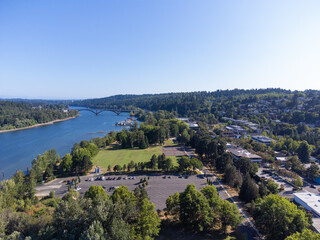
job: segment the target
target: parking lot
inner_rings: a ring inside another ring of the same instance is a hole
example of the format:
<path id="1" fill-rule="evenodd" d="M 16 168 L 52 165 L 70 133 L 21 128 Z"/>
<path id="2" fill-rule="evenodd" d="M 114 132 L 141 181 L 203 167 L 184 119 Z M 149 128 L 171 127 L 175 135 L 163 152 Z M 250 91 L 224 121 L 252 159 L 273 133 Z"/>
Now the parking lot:
<path id="1" fill-rule="evenodd" d="M 289 184 L 285 182 L 282 178 L 277 176 L 272 173 L 268 173 L 265 171 L 270 171 L 269 169 L 259 168 L 258 175 L 259 176 L 264 179 L 269 179 L 275 182 L 279 185 L 279 188 L 283 183 L 284 187 L 284 191 L 282 191 L 278 194 L 283 196 L 285 197 L 292 198 L 293 198 L 293 187 Z"/>
<path id="2" fill-rule="evenodd" d="M 116 175 L 104 176 L 105 180 L 96 180 L 97 176 L 90 175 L 92 176 L 85 176 L 81 177 L 81 182 L 78 186 L 80 195 L 83 196 L 84 194 L 89 188 L 92 185 L 102 186 L 108 194 L 112 194 L 113 190 L 108 189 L 123 185 L 127 186 L 130 191 L 133 191 L 139 184 L 141 179 L 148 178 L 149 176 L 148 184 L 145 188 L 147 192 L 151 202 L 155 203 L 155 209 L 164 209 L 166 200 L 168 196 L 173 194 L 176 192 L 181 192 L 185 189 L 188 184 L 195 184 L 198 190 L 207 185 L 206 180 L 200 176 L 192 175 L 194 176 L 165 175 L 158 176 L 152 175 L 138 175 L 133 176 L 123 175 Z M 42 185 L 36 186 L 37 196 L 43 196 L 48 195 L 50 191 L 54 191 L 57 197 L 61 197 L 68 192 L 68 186 L 66 181 L 72 178 L 59 178 L 49 183 Z M 113 180 L 106 180 L 109 178 L 116 178 Z"/>

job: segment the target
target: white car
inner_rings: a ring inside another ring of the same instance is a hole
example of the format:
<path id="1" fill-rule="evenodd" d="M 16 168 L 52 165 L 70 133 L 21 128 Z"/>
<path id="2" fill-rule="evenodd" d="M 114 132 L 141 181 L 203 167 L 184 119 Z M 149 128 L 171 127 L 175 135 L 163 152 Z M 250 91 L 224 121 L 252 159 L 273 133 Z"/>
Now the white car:
<path id="1" fill-rule="evenodd" d="M 74 190 L 76 191 L 80 191 L 81 189 L 82 188 L 78 187 Z"/>

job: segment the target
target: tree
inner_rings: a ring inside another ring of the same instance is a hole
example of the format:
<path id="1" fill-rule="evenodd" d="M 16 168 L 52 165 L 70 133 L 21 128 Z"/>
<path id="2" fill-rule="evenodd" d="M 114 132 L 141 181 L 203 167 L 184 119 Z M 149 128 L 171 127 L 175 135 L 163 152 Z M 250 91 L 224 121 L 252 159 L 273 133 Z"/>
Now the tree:
<path id="1" fill-rule="evenodd" d="M 303 182 L 301 178 L 299 176 L 297 177 L 296 178 L 294 181 L 295 186 L 298 188 L 302 187 L 303 186 Z"/>
<path id="2" fill-rule="evenodd" d="M 181 143 L 185 144 L 190 141 L 190 136 L 187 130 L 188 129 L 184 129 L 180 136 L 179 136 L 177 140 Z"/>
<path id="3" fill-rule="evenodd" d="M 150 240 L 154 239 L 153 236 L 158 236 L 158 234 L 160 230 L 160 223 L 161 221 L 159 217 L 154 209 L 154 204 L 149 202 L 150 201 L 146 198 L 142 200 L 142 202 L 141 207 L 137 221 L 136 229 L 137 239 L 146 240 Z"/>
<path id="4" fill-rule="evenodd" d="M 268 195 L 268 190 L 263 182 L 260 182 L 259 185 L 259 194 L 262 199 L 264 196 Z"/>
<path id="5" fill-rule="evenodd" d="M 70 172 L 72 169 L 72 158 L 71 153 L 70 155 L 69 153 L 65 155 L 62 160 L 61 165 L 61 169 L 65 172 Z"/>
<path id="6" fill-rule="evenodd" d="M 242 157 L 240 157 L 236 162 L 235 164 L 237 168 L 238 169 L 239 169 L 242 174 L 245 175 L 248 173 L 252 176 L 254 176 L 256 172 L 256 169 L 254 165 L 250 159 Z"/>
<path id="7" fill-rule="evenodd" d="M 130 171 L 135 168 L 135 164 L 133 160 L 131 160 L 128 165 L 127 167 L 129 172 Z"/>
<path id="8" fill-rule="evenodd" d="M 114 203 L 118 201 L 129 202 L 137 203 L 136 202 L 136 198 L 134 194 L 130 191 L 129 191 L 127 186 L 123 186 L 123 185 L 118 188 L 116 188 L 111 196 L 111 200 L 112 199 Z"/>
<path id="9" fill-rule="evenodd" d="M 121 171 L 122 169 L 123 168 L 119 165 L 115 165 L 113 169 L 115 172 Z"/>
<path id="10" fill-rule="evenodd" d="M 307 170 L 306 172 L 309 179 L 310 178 L 312 180 L 313 180 L 318 177 L 320 176 L 320 170 L 318 166 L 319 165 L 313 164 L 311 164 L 311 165 Z"/>
<path id="11" fill-rule="evenodd" d="M 89 156 L 85 155 L 83 158 L 81 169 L 83 173 L 87 173 L 88 172 L 92 169 L 93 165 L 91 158 Z"/>
<path id="12" fill-rule="evenodd" d="M 230 201 L 224 200 L 223 200 L 221 205 L 219 207 L 219 212 L 220 218 L 222 225 L 222 229 L 226 234 L 227 227 L 230 226 L 231 226 L 232 229 L 236 228 L 241 222 L 242 218 L 242 216 L 239 211 L 236 205 L 229 202 Z"/>
<path id="13" fill-rule="evenodd" d="M 251 178 L 249 174 L 250 173 L 247 173 L 243 182 L 240 190 L 239 197 L 246 202 L 250 202 L 258 198 L 258 189 L 255 183 Z"/>
<path id="14" fill-rule="evenodd" d="M 224 172 L 226 168 L 228 165 L 232 165 L 233 163 L 233 158 L 231 154 L 232 153 L 225 153 L 219 157 L 216 161 L 216 168 L 220 171 Z"/>
<path id="15" fill-rule="evenodd" d="M 298 156 L 301 161 L 301 162 L 305 163 L 309 163 L 310 161 L 310 155 L 309 144 L 305 141 L 303 141 L 300 145 L 298 149 Z"/>
<path id="16" fill-rule="evenodd" d="M 180 195 L 177 191 L 175 194 L 169 196 L 167 200 L 166 201 L 166 212 L 171 215 L 176 216 L 179 214 L 180 210 Z"/>
<path id="17" fill-rule="evenodd" d="M 233 187 L 239 189 L 241 187 L 243 180 L 242 176 L 239 170 L 238 171 L 234 165 L 228 165 L 226 168 L 225 172 L 225 176 L 224 179 L 227 184 L 231 187 Z"/>
<path id="18" fill-rule="evenodd" d="M 295 204 L 290 202 L 289 200 L 278 195 L 269 195 L 262 199 L 258 199 L 257 202 L 254 217 L 256 224 L 257 228 L 261 231 L 261 233 L 267 236 L 267 239 L 283 239 L 292 234 L 296 232 L 302 232 L 305 228 L 309 227 L 309 223 L 304 210 L 299 209 Z"/>
<path id="19" fill-rule="evenodd" d="M 139 147 L 141 149 L 145 149 L 149 147 L 149 145 L 148 140 L 146 136 L 144 136 L 141 141 Z"/>
<path id="20" fill-rule="evenodd" d="M 173 162 L 171 158 L 166 158 L 164 161 L 163 166 L 162 166 L 165 171 L 168 171 L 172 169 L 173 167 Z"/>
<path id="21" fill-rule="evenodd" d="M 90 153 L 91 157 L 93 157 L 97 155 L 99 150 L 97 146 L 93 143 L 88 143 L 86 147 L 84 148 L 87 149 Z"/>
<path id="22" fill-rule="evenodd" d="M 157 169 L 157 165 L 158 161 L 157 156 L 154 154 L 153 154 L 150 160 L 150 168 L 154 170 Z"/>
<path id="23" fill-rule="evenodd" d="M 89 170 L 93 167 L 92 162 L 90 164 L 91 158 L 91 154 L 88 149 L 83 148 L 82 148 L 75 150 L 72 154 L 72 161 L 73 165 L 72 168 L 77 172 L 86 172 L 90 166 L 91 164 L 91 168 Z"/>
<path id="24" fill-rule="evenodd" d="M 215 214 L 218 212 L 223 200 L 220 198 L 215 187 L 211 185 L 208 186 L 201 189 L 201 193 L 207 198 L 209 205 L 211 208 L 214 214 Z"/>
<path id="25" fill-rule="evenodd" d="M 80 240 L 103 240 L 107 239 L 107 237 L 105 233 L 102 225 L 100 221 L 93 221 L 93 222 L 86 231 L 81 234 Z"/>
<path id="26" fill-rule="evenodd" d="M 95 186 L 93 185 L 87 190 L 89 191 L 86 191 L 84 196 L 85 198 L 89 198 L 95 201 L 95 200 L 100 199 L 108 199 L 109 197 L 103 188 L 104 187 L 99 186 Z"/>
<path id="27" fill-rule="evenodd" d="M 180 220 L 185 227 L 193 229 L 197 231 L 203 231 L 210 228 L 213 220 L 213 214 L 212 210 L 209 205 L 208 201 L 204 195 L 196 189 L 195 185 L 191 184 L 193 185 L 188 185 L 184 192 L 180 193 Z"/>
<path id="28" fill-rule="evenodd" d="M 190 159 L 190 164 L 193 169 L 193 170 L 197 170 L 196 169 L 202 170 L 203 166 L 202 162 L 195 158 L 191 158 L 193 159 Z"/>
<path id="29" fill-rule="evenodd" d="M 301 232 L 297 232 L 287 237 L 285 240 L 320 240 L 320 234 L 317 233 L 309 229 L 306 229 Z"/>
<path id="30" fill-rule="evenodd" d="M 178 158 L 179 170 L 181 172 L 188 170 L 191 166 L 190 159 L 188 157 L 182 156 L 179 160 Z"/>
<path id="31" fill-rule="evenodd" d="M 279 186 L 276 182 L 272 181 L 269 181 L 266 186 L 269 191 L 273 194 L 277 194 L 279 191 Z"/>

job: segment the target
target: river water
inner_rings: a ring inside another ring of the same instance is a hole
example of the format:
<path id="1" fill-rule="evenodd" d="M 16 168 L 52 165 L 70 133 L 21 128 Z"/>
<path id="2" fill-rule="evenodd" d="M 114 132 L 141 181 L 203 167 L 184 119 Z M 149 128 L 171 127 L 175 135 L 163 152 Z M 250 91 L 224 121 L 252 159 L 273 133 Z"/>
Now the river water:
<path id="1" fill-rule="evenodd" d="M 96 115 L 88 111 L 80 111 L 80 116 L 77 118 L 49 125 L 18 131 L 4 133 L 0 133 L 0 168 L 1 180 L 4 172 L 6 180 L 9 178 L 18 170 L 26 171 L 31 165 L 32 160 L 37 157 L 38 154 L 42 154 L 49 149 L 55 149 L 62 158 L 67 153 L 69 153 L 74 143 L 83 140 L 88 140 L 95 137 L 102 137 L 112 130 L 117 131 L 122 130 L 123 127 L 119 126 L 115 126 L 115 122 L 124 120 L 130 115 L 127 113 L 122 113 L 118 116 L 113 112 L 103 112 L 96 116 Z M 106 133 L 97 133 L 102 131 Z"/>

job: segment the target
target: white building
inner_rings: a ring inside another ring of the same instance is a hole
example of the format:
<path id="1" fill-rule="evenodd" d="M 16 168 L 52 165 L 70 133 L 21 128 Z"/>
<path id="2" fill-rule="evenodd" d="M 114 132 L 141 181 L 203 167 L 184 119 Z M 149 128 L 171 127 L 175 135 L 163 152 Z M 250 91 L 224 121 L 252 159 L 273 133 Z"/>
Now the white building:
<path id="1" fill-rule="evenodd" d="M 243 149 L 239 147 L 232 147 L 228 146 L 226 151 L 231 153 L 234 157 L 235 160 L 239 159 L 241 157 L 248 158 L 253 162 L 261 162 L 262 160 L 261 156 L 254 154 L 245 149 Z"/>
<path id="2" fill-rule="evenodd" d="M 312 193 L 308 192 L 300 192 L 298 193 L 294 193 L 294 201 L 298 204 L 302 206 L 307 210 L 313 213 L 315 216 L 320 217 L 320 196 L 318 196 Z"/>

